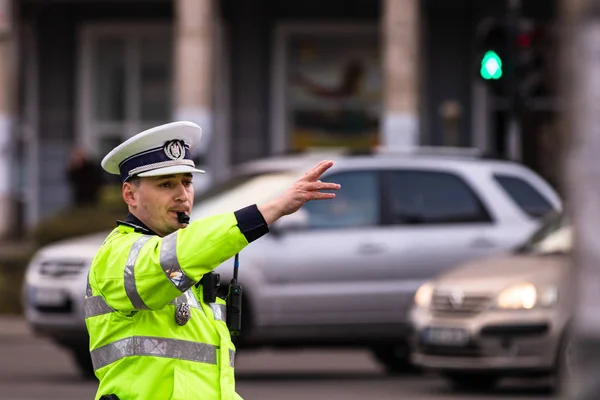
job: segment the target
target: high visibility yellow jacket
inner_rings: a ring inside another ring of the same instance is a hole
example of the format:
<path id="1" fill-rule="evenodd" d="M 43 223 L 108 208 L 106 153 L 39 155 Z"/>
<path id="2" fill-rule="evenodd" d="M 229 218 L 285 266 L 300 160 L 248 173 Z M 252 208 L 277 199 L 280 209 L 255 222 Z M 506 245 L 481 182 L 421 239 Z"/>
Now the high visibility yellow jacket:
<path id="1" fill-rule="evenodd" d="M 156 235 L 131 215 L 108 235 L 92 263 L 89 274 L 85 303 L 86 324 L 90 338 L 90 350 L 94 368 L 99 384 L 96 400 L 105 394 L 115 394 L 122 400 L 186 400 L 191 399 L 214 400 L 228 400 L 241 399 L 235 392 L 234 373 L 235 348 L 225 321 L 225 301 L 217 297 L 216 303 L 203 303 L 202 285 L 197 284 L 203 276 L 244 248 L 247 244 L 268 232 L 268 228 L 256 205 L 235 212 L 206 218 L 192 222 L 185 228 L 164 237 Z M 182 327 L 175 322 L 176 305 L 187 302 L 192 316 Z"/>

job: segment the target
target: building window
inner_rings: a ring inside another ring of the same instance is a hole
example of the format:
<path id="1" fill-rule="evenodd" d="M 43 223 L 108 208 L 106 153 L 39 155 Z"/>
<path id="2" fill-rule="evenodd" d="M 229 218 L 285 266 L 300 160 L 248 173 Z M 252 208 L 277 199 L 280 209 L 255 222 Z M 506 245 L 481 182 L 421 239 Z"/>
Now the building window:
<path id="1" fill-rule="evenodd" d="M 313 147 L 342 147 L 358 149 L 368 149 L 378 144 L 382 96 L 381 89 L 381 55 L 378 31 L 369 27 L 328 26 L 328 27 L 294 26 L 282 26 L 277 31 L 275 78 L 274 86 L 278 92 L 275 96 L 274 111 L 275 124 L 273 128 L 274 147 L 277 151 L 294 150 L 303 150 Z"/>
<path id="2" fill-rule="evenodd" d="M 80 130 L 84 146 L 102 157 L 117 144 L 143 130 L 169 121 L 172 113 L 172 89 L 173 79 L 172 72 L 173 46 L 171 30 L 167 25 L 143 25 L 139 26 L 103 25 L 88 26 L 84 31 L 81 43 L 82 71 L 80 84 L 82 108 L 80 112 Z"/>

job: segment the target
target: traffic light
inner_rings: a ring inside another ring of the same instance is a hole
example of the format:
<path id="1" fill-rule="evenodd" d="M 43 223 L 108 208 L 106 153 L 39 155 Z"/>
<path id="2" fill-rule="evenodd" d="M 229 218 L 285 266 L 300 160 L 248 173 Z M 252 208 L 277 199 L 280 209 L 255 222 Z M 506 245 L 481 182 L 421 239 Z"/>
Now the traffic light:
<path id="1" fill-rule="evenodd" d="M 517 68 L 516 75 L 518 87 L 518 93 L 521 98 L 547 97 L 551 95 L 551 85 L 552 79 L 550 71 L 551 66 L 549 49 L 550 45 L 547 31 L 543 25 L 538 23 L 530 23 L 523 26 L 519 33 L 517 43 L 518 51 Z"/>
<path id="2" fill-rule="evenodd" d="M 514 30 L 509 24 L 507 19 L 503 18 L 483 20 L 478 27 L 476 41 L 475 65 L 477 78 L 485 82 L 496 96 L 516 95 L 515 100 L 537 97 L 546 97 L 552 95 L 552 71 L 551 55 L 549 51 L 552 47 L 548 32 L 544 25 L 533 20 L 521 18 L 513 23 Z"/>
<path id="3" fill-rule="evenodd" d="M 475 53 L 476 65 L 475 65 L 477 77 L 482 80 L 498 95 L 502 95 L 504 88 L 504 81 L 511 67 L 508 57 L 507 45 L 508 41 L 507 36 L 508 33 L 503 19 L 486 19 L 479 24 L 476 39 L 476 48 Z"/>
<path id="4" fill-rule="evenodd" d="M 503 76 L 502 67 L 502 61 L 499 55 L 493 50 L 488 50 L 483 56 L 481 63 L 480 75 L 484 79 L 488 80 L 493 79 L 499 79 Z"/>

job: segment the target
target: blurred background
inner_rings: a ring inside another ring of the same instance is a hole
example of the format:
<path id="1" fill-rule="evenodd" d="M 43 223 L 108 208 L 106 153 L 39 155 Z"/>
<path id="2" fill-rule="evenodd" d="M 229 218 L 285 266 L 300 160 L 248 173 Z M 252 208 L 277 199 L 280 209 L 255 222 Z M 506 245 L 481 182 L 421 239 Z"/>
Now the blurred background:
<path id="1" fill-rule="evenodd" d="M 116 220 L 126 217 L 118 177 L 104 173 L 99 161 L 117 144 L 147 128 L 176 120 L 189 120 L 203 127 L 203 140 L 194 158 L 209 173 L 195 180 L 197 194 L 195 218 L 268 199 L 287 186 L 312 163 L 326 157 L 337 161 L 328 178 L 343 185 L 336 201 L 312 206 L 274 226 L 270 234 L 242 253 L 240 279 L 247 289 L 243 334 L 238 344 L 238 392 L 247 400 L 277 398 L 377 399 L 554 398 L 564 377 L 571 377 L 570 311 L 560 312 L 570 263 L 572 226 L 564 207 L 565 138 L 570 133 L 561 122 L 566 97 L 561 94 L 560 46 L 566 32 L 557 0 L 0 0 L 0 399 L 90 399 L 95 391 L 83 321 L 84 281 L 91 258 Z M 223 282 L 228 282 L 231 262 L 219 267 Z"/>

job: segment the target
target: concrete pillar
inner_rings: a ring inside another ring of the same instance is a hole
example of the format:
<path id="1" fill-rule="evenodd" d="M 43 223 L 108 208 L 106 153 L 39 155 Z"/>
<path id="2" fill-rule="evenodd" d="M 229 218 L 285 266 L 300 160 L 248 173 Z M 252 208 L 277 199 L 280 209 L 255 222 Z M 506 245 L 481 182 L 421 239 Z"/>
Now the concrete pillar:
<path id="1" fill-rule="evenodd" d="M 384 105 L 381 135 L 381 146 L 385 148 L 399 148 L 415 146 L 420 144 L 419 132 L 420 74 L 419 75 L 420 61 L 419 49 L 420 45 L 420 0 L 383 0 L 383 36 L 384 74 Z"/>
<path id="2" fill-rule="evenodd" d="M 0 238 L 5 238 L 9 233 L 13 223 L 11 195 L 11 162 L 13 158 L 10 151 L 12 134 L 16 113 L 15 107 L 16 73 L 15 65 L 16 61 L 15 43 L 16 37 L 13 21 L 12 0 L 0 0 Z"/>
<path id="3" fill-rule="evenodd" d="M 203 129 L 203 137 L 198 148 L 201 154 L 205 154 L 207 150 L 213 135 L 213 122 L 212 109 L 214 72 L 213 67 L 213 59 L 215 4 L 213 0 L 176 0 L 176 19 L 175 84 L 175 120 L 187 120 L 197 124 Z"/>

